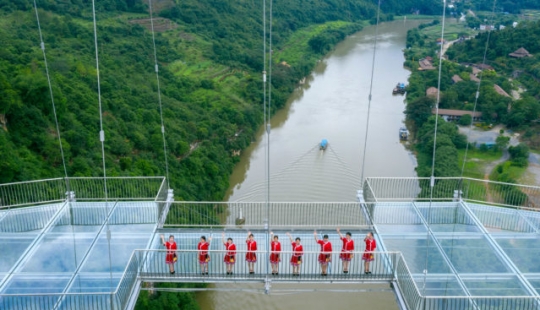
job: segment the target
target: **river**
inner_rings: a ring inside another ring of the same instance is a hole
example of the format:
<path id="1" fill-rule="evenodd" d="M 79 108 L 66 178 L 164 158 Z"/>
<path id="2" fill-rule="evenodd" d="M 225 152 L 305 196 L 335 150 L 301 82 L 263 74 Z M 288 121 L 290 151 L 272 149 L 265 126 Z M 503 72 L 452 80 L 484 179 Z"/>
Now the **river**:
<path id="1" fill-rule="evenodd" d="M 294 91 L 285 108 L 276 113 L 271 120 L 270 149 L 270 201 L 355 201 L 356 190 L 360 188 L 361 171 L 364 149 L 375 27 L 370 26 L 343 41 L 319 63 L 303 85 Z M 399 140 L 398 131 L 403 126 L 405 105 L 402 96 L 394 96 L 390 93 L 397 82 L 407 82 L 409 72 L 403 66 L 403 52 L 407 30 L 419 25 L 420 21 L 405 21 L 401 21 L 379 24 L 379 29 L 364 176 L 399 177 L 415 177 L 416 159 Z M 327 308 L 352 308 L 374 307 L 378 309 L 398 309 L 392 292 L 349 293 L 323 292 L 286 295 L 269 295 L 241 292 L 209 292 L 196 295 L 202 309 L 227 309 L 250 308 L 262 309 Z M 262 127 L 254 143 L 241 154 L 241 159 L 230 178 L 230 187 L 226 201 L 264 201 L 266 197 L 266 136 Z M 317 144 L 324 138 L 329 141 L 329 149 L 319 152 Z M 261 289 L 262 285 L 254 285 L 247 288 Z M 308 288 L 324 289 L 322 284 Z M 225 288 L 229 285 L 216 285 L 217 288 Z"/>

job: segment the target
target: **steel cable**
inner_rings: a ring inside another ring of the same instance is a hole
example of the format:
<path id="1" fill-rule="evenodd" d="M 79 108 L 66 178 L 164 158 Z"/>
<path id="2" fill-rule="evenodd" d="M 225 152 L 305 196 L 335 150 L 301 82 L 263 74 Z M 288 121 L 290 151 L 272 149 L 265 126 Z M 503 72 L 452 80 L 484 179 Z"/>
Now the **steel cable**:
<path id="1" fill-rule="evenodd" d="M 154 60 L 155 64 L 154 68 L 156 75 L 158 100 L 161 124 L 161 130 L 163 142 L 164 159 L 165 163 L 167 183 L 167 188 L 170 189 L 169 172 L 169 167 L 167 153 L 167 146 L 165 134 L 165 130 L 163 114 L 162 101 L 160 88 L 159 69 L 156 46 L 154 25 L 153 18 L 153 13 L 152 0 L 149 0 L 149 9 L 151 26 L 152 34 L 152 38 L 154 54 Z"/>

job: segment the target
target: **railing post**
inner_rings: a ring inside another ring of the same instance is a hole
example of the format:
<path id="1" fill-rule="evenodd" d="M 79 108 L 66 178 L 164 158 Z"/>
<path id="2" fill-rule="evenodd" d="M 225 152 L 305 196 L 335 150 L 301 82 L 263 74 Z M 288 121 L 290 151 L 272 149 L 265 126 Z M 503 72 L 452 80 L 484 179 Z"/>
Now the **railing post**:
<path id="1" fill-rule="evenodd" d="M 271 283 L 272 281 L 268 276 L 268 275 L 267 273 L 265 280 L 265 294 L 268 295 L 270 294 L 271 287 Z"/>
<path id="2" fill-rule="evenodd" d="M 65 194 L 66 198 L 66 202 L 76 202 L 76 195 L 74 191 L 67 191 Z"/>
<path id="3" fill-rule="evenodd" d="M 169 203 L 174 201 L 174 190 L 172 189 L 168 189 L 167 194 L 167 200 L 165 200 Z"/>

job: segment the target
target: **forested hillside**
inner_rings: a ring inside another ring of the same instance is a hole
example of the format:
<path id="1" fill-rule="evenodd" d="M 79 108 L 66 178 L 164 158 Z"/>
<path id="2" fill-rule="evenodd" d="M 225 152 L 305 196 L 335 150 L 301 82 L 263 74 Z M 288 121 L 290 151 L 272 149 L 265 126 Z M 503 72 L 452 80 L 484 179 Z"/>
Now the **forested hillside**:
<path id="1" fill-rule="evenodd" d="M 261 72 L 263 67 L 262 28 L 262 3 L 258 1 L 161 1 L 155 1 L 157 20 L 157 43 L 171 181 L 178 199 L 205 199 L 220 200 L 228 185 L 228 178 L 236 159 L 232 152 L 245 148 L 252 140 L 254 131 L 262 121 L 262 93 Z M 165 175 L 152 44 L 146 3 L 136 0 L 96 1 L 106 155 L 108 175 Z M 40 49 L 36 19 L 30 1 L 20 0 L 0 1 L 0 119 L 2 127 L 0 131 L 0 183 L 62 176 L 63 172 L 42 53 Z M 70 176 L 100 176 L 99 119 L 95 61 L 90 1 L 49 1 L 37 1 L 50 69 L 61 134 Z M 362 29 L 356 21 L 375 17 L 376 7 L 371 3 L 359 1 L 279 1 L 274 3 L 273 49 L 283 57 L 274 63 L 285 61 L 285 65 L 275 65 L 273 72 L 273 108 L 281 107 L 299 79 L 309 73 L 315 61 L 346 35 Z M 294 31 L 326 23 L 311 33 L 304 57 L 288 60 L 285 50 L 296 43 L 287 41 Z"/>
<path id="2" fill-rule="evenodd" d="M 481 33 L 474 38 L 463 39 L 451 38 L 456 41 L 446 52 L 447 60 L 443 60 L 441 70 L 439 109 L 471 110 L 482 111 L 482 121 L 475 125 L 488 129 L 495 124 L 503 124 L 521 134 L 519 139 L 535 149 L 540 146 L 539 126 L 540 116 L 540 82 L 538 53 L 540 53 L 540 22 L 520 22 L 516 29 L 511 26 L 504 29 Z M 413 70 L 409 79 L 406 113 L 409 126 L 415 132 L 415 143 L 414 148 L 417 152 L 418 166 L 416 170 L 419 176 L 430 176 L 433 152 L 433 137 L 435 116 L 432 116 L 432 108 L 435 107 L 438 82 L 438 53 L 440 47 L 435 40 L 416 28 L 408 32 L 406 59 L 406 65 L 414 69 L 419 67 L 418 60 L 428 56 L 433 58 L 433 70 Z M 465 137 L 458 132 L 456 124 L 440 118 L 437 133 L 435 176 L 445 177 L 461 175 L 460 157 L 467 144 Z M 490 179 L 510 183 L 517 183 L 518 178 L 513 176 L 512 168 L 523 172 L 527 166 L 528 146 L 524 144 L 507 148 L 511 156 L 509 161 L 497 167 L 496 171 L 490 175 Z M 496 152 L 505 148 L 509 139 L 501 135 L 496 140 L 490 151 Z M 520 48 L 525 48 L 530 54 L 522 57 L 510 55 Z M 470 125 L 472 117 L 461 117 L 459 125 Z M 520 192 L 515 192 L 516 201 L 524 202 L 526 196 Z M 485 65 L 484 56 L 488 35 L 490 36 Z M 436 21 L 419 28 L 434 27 L 440 23 Z M 488 153 L 488 146 L 477 146 L 481 152 Z M 483 78 L 478 90 L 479 77 Z M 432 88 L 433 92 L 429 93 L 427 88 Z M 426 187 L 423 194 L 429 193 Z M 477 89 L 480 95 L 476 99 Z"/>
<path id="3" fill-rule="evenodd" d="M 496 119 L 510 127 L 524 130 L 530 135 L 538 131 L 534 128 L 540 116 L 540 61 L 537 56 L 540 52 L 540 22 L 522 23 L 515 28 L 510 27 L 500 31 L 495 31 L 491 33 L 486 59 L 486 63 L 495 69 L 487 72 L 484 75 L 488 87 L 492 83 L 497 83 L 509 93 L 513 90 L 522 90 L 521 99 L 512 102 L 505 98 L 497 100 L 492 97 L 483 98 L 480 102 L 480 110 L 490 113 L 497 112 Z M 482 63 L 487 37 L 487 33 L 482 33 L 472 40 L 468 40 L 463 43 L 453 46 L 448 52 L 449 59 L 458 62 Z M 518 59 L 509 55 L 520 48 L 525 48 L 531 55 Z"/>

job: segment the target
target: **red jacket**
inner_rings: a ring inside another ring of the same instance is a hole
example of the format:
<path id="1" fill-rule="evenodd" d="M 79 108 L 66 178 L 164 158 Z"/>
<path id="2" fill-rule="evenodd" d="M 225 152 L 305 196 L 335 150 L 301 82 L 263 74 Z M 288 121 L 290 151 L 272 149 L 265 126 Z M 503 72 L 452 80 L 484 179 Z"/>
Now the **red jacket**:
<path id="1" fill-rule="evenodd" d="M 177 250 L 177 246 L 176 242 L 172 242 L 172 243 L 167 241 L 164 245 L 165 245 L 166 249 L 170 251 L 167 251 L 168 254 L 173 254 L 175 249 L 176 250 Z"/>
<path id="2" fill-rule="evenodd" d="M 339 238 L 342 240 L 343 244 L 342 248 L 342 252 L 350 252 L 354 251 L 354 242 L 352 239 L 348 240 L 347 238 Z"/>
<path id="3" fill-rule="evenodd" d="M 332 247 L 331 242 L 322 240 L 318 240 L 317 243 L 321 245 L 321 253 L 324 254 L 331 254 L 332 250 Z"/>
<path id="4" fill-rule="evenodd" d="M 281 246 L 280 242 L 272 241 L 271 244 L 271 252 L 273 253 L 277 253 L 281 252 Z"/>
<path id="5" fill-rule="evenodd" d="M 226 255 L 231 256 L 237 255 L 236 254 L 236 245 L 234 243 L 228 244 L 230 243 L 224 243 L 225 247 L 227 251 Z"/>
<path id="6" fill-rule="evenodd" d="M 303 254 L 303 248 L 301 244 L 299 245 L 297 245 L 294 241 L 292 244 L 293 254 L 293 256 L 302 256 Z"/>
<path id="7" fill-rule="evenodd" d="M 247 247 L 247 251 L 250 252 L 255 252 L 257 249 L 257 245 L 256 241 L 252 241 L 248 240 L 246 241 Z"/>
<path id="8" fill-rule="evenodd" d="M 376 248 L 376 243 L 375 239 L 366 239 L 364 240 L 366 245 L 365 251 L 374 251 Z"/>
<path id="9" fill-rule="evenodd" d="M 208 242 L 199 242 L 197 247 L 200 252 L 199 253 L 200 255 L 204 255 L 208 254 L 209 244 Z"/>

